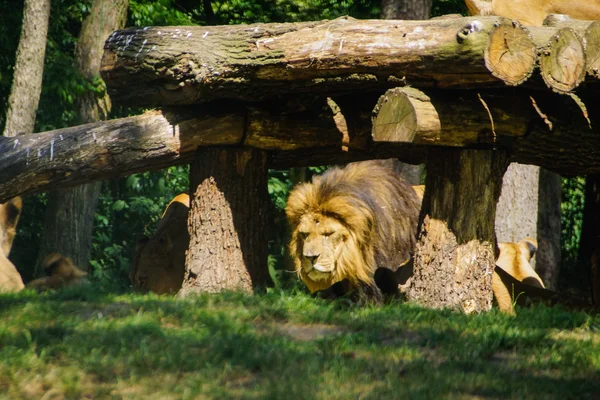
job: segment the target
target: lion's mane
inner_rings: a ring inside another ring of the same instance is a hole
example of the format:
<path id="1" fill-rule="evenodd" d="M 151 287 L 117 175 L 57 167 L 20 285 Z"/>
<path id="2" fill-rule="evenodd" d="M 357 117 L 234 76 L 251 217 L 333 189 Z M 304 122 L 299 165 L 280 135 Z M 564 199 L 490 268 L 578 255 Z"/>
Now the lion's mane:
<path id="1" fill-rule="evenodd" d="M 394 164 L 387 161 L 366 161 L 348 164 L 345 168 L 331 168 L 322 175 L 314 177 L 312 182 L 298 185 L 291 193 L 287 203 L 286 212 L 292 233 L 290 244 L 290 253 L 294 260 L 296 270 L 302 280 L 312 292 L 325 289 L 337 282 L 347 279 L 354 287 L 362 283 L 374 286 L 374 275 L 377 268 L 384 267 L 394 271 L 407 262 L 411 257 L 416 243 L 416 232 L 420 207 L 420 201 L 413 188 L 394 172 Z M 323 219 L 332 218 L 344 225 L 350 233 L 336 262 L 336 267 L 328 279 L 315 281 L 308 276 L 302 268 L 303 240 L 297 229 L 303 214 L 314 213 L 321 215 Z"/>

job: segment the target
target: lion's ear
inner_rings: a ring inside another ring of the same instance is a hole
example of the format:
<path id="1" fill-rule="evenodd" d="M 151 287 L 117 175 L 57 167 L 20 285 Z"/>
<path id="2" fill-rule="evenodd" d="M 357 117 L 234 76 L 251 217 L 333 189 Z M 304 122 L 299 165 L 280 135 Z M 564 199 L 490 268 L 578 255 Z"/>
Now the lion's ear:
<path id="1" fill-rule="evenodd" d="M 525 238 L 518 243 L 518 245 L 524 253 L 525 257 L 529 260 L 534 257 L 537 251 L 538 247 L 537 242 L 535 239 L 531 238 Z"/>

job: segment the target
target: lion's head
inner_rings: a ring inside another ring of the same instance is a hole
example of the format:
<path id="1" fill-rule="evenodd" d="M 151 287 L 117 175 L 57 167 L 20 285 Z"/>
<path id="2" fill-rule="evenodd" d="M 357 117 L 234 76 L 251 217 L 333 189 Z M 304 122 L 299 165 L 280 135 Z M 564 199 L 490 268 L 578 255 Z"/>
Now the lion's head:
<path id="1" fill-rule="evenodd" d="M 413 189 L 382 163 L 372 161 L 350 164 L 344 168 L 332 168 L 324 174 L 296 187 L 289 196 L 286 212 L 292 231 L 290 250 L 298 274 L 312 292 L 325 289 L 337 282 L 347 279 L 354 286 L 363 283 L 373 286 L 375 270 L 380 266 L 395 270 L 410 258 L 415 242 L 416 225 L 420 206 L 417 196 Z"/>
<path id="2" fill-rule="evenodd" d="M 190 237 L 187 228 L 187 220 L 190 202 L 189 195 L 184 193 L 175 197 L 168 205 L 162 217 L 156 232 L 151 238 L 144 237 L 138 240 L 130 278 L 134 287 L 142 291 L 151 291 L 159 294 L 176 293 L 181 287 L 184 278 L 186 250 L 189 246 Z"/>
<path id="3" fill-rule="evenodd" d="M 26 287 L 40 291 L 44 291 L 50 289 L 59 289 L 65 287 L 82 284 L 86 279 L 88 274 L 77 267 L 69 257 L 66 257 L 59 253 L 50 253 L 44 257 L 41 265 L 47 276 L 33 280 L 27 283 Z"/>

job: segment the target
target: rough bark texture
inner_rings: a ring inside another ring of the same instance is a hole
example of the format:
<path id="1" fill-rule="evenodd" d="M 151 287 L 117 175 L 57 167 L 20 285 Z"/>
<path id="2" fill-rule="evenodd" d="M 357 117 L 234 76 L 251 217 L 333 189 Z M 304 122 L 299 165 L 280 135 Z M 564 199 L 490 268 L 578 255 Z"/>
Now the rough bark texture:
<path id="1" fill-rule="evenodd" d="M 430 16 L 432 4 L 432 0 L 382 0 L 381 5 L 381 19 L 412 20 L 424 20 L 429 18 Z"/>
<path id="2" fill-rule="evenodd" d="M 561 264 L 561 243 L 560 239 L 561 229 L 561 203 L 562 193 L 560 176 L 543 168 L 539 168 L 539 187 L 537 231 L 538 249 L 536 256 L 536 271 L 543 281 L 547 288 L 556 288 Z"/>
<path id="3" fill-rule="evenodd" d="M 504 86 L 503 82 L 490 74 L 482 61 L 489 41 L 489 32 L 495 28 L 498 17 L 463 18 L 411 21 L 356 20 L 344 17 L 331 21 L 279 24 L 265 24 L 205 27 L 161 27 L 123 30 L 114 33 L 106 42 L 102 71 L 112 99 L 131 104 L 183 104 L 207 101 L 220 98 L 232 98 L 254 101 L 286 93 L 325 93 L 330 96 L 370 88 L 380 88 L 409 84 L 413 86 L 465 87 Z"/>
<path id="4" fill-rule="evenodd" d="M 15 64 L 13 81 L 9 100 L 4 136 L 12 137 L 20 134 L 33 132 L 41 90 L 50 8 L 50 0 L 24 0 L 23 24 Z"/>
<path id="5" fill-rule="evenodd" d="M 222 148 L 199 148 L 190 173 L 190 191 L 193 195 L 188 223 L 188 228 L 190 235 L 190 245 L 186 260 L 186 273 L 180 294 L 184 296 L 194 293 L 205 292 L 219 292 L 225 290 L 240 290 L 250 292 L 265 285 L 268 279 L 267 262 L 268 249 L 267 242 L 266 218 L 268 204 L 266 152 L 254 149 Z"/>
<path id="6" fill-rule="evenodd" d="M 414 271 L 407 294 L 409 298 L 429 307 L 440 308 L 446 307 L 469 313 L 486 311 L 491 308 L 492 294 L 492 274 L 495 264 L 495 246 L 494 219 L 496 206 L 500 193 L 502 177 L 508 164 L 507 153 L 500 151 L 437 149 L 430 151 L 428 159 L 426 189 L 421 216 L 420 231 L 415 256 Z"/>
<path id="7" fill-rule="evenodd" d="M 71 258 L 77 267 L 87 270 L 91 246 L 95 210 L 101 187 L 101 182 L 93 182 L 79 187 L 55 190 L 50 193 L 38 259 L 38 271 L 41 271 L 40 265 L 46 255 L 52 252 L 57 252 Z M 115 30 L 122 28 L 126 20 L 129 0 L 95 0 L 90 13 L 83 22 L 76 49 L 75 62 L 78 71 L 86 81 L 92 82 L 94 78 L 99 76 L 99 72 L 105 39 Z M 106 119 L 110 110 L 110 100 L 107 94 L 100 96 L 90 91 L 78 96 L 76 103 L 79 118 L 82 123 L 90 123 Z"/>

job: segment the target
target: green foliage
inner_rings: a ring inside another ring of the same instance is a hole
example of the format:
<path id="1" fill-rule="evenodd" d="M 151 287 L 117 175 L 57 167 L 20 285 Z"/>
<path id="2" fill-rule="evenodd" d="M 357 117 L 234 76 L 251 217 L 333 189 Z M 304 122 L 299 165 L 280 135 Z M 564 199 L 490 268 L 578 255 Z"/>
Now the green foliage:
<path id="1" fill-rule="evenodd" d="M 250 296 L 237 293 L 205 295 L 187 299 L 150 295 L 116 295 L 96 287 L 85 287 L 44 294 L 28 292 L 0 295 L 0 384 L 3 398 L 15 399 L 53 397 L 76 398 L 206 398 L 345 399 L 360 398 L 461 399 L 475 396 L 484 398 L 545 399 L 555 398 L 592 399 L 599 393 L 600 334 L 595 328 L 600 322 L 599 317 L 552 308 L 540 307 L 517 310 L 517 317 L 503 315 L 494 310 L 486 314 L 467 316 L 444 310 L 429 310 L 410 304 L 393 303 L 384 307 L 349 307 L 344 303 L 319 300 L 302 293 L 274 290 L 265 295 Z"/>
<path id="2" fill-rule="evenodd" d="M 176 7 L 176 1 L 170 0 L 130 0 L 129 4 L 129 8 L 127 26 L 136 26 L 141 27 L 148 26 L 191 25 L 196 24 L 191 13 L 183 12 Z"/>
<path id="3" fill-rule="evenodd" d="M 571 263 L 576 262 L 578 256 L 578 252 L 582 225 L 585 194 L 585 177 L 576 177 L 574 178 L 562 178 L 562 185 L 561 220 L 561 226 L 562 258 L 564 262 Z"/>
<path id="4" fill-rule="evenodd" d="M 178 194 L 189 189 L 189 166 L 175 166 L 162 171 L 130 175 L 128 178 L 104 183 L 96 214 L 90 263 L 93 268 L 93 276 L 99 280 L 120 282 L 124 285 L 128 283 L 128 277 L 137 239 L 141 235 L 149 236 L 153 233 L 166 205 Z"/>

